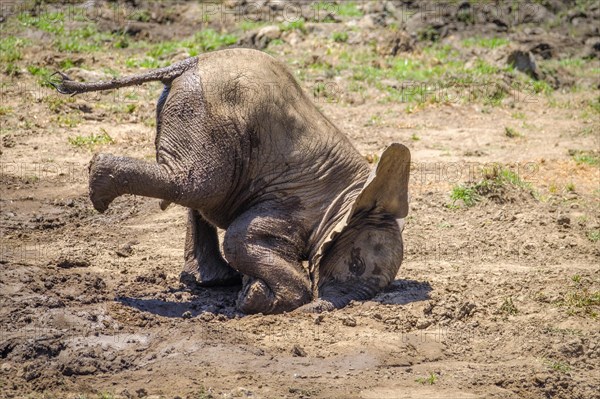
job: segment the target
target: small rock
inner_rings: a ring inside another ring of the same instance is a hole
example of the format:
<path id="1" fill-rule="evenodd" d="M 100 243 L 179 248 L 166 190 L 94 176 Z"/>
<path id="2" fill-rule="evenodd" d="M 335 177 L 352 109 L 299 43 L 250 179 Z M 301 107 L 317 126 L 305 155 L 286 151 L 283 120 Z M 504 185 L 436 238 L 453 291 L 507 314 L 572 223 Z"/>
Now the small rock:
<path id="1" fill-rule="evenodd" d="M 61 259 L 57 262 L 57 266 L 60 268 L 67 269 L 79 267 L 89 267 L 89 262 L 86 260 L 81 260 L 77 259 L 73 260 L 69 259 Z"/>
<path id="2" fill-rule="evenodd" d="M 190 311 L 186 311 L 182 314 L 182 318 L 186 319 L 190 319 L 192 317 L 192 313 Z"/>
<path id="3" fill-rule="evenodd" d="M 433 323 L 429 320 L 422 319 L 424 320 L 418 320 L 416 327 L 418 329 L 425 329 L 431 325 Z"/>
<path id="4" fill-rule="evenodd" d="M 199 317 L 200 317 L 201 320 L 208 322 L 208 321 L 212 321 L 215 317 L 216 316 L 212 313 L 208 312 L 204 311 L 206 312 L 202 312 Z"/>
<path id="5" fill-rule="evenodd" d="M 555 57 L 556 56 L 556 52 L 555 48 L 551 45 L 547 43 L 543 42 L 537 44 L 530 48 L 530 52 L 536 55 L 538 55 L 544 59 L 550 59 Z"/>
<path id="6" fill-rule="evenodd" d="M 358 21 L 358 27 L 362 29 L 371 29 L 375 27 L 376 23 L 374 17 L 371 15 L 366 15 Z"/>
<path id="7" fill-rule="evenodd" d="M 539 73 L 535 59 L 535 56 L 530 51 L 515 50 L 509 55 L 507 63 L 512 66 L 519 71 L 527 74 L 538 81 L 540 77 Z"/>
<path id="8" fill-rule="evenodd" d="M 116 254 L 120 257 L 128 257 L 132 255 L 133 253 L 133 249 L 131 245 L 132 244 L 127 243 L 116 250 Z"/>
<path id="9" fill-rule="evenodd" d="M 345 318 L 342 320 L 343 325 L 350 327 L 355 327 L 357 324 L 356 320 L 353 317 L 349 316 Z"/>
<path id="10" fill-rule="evenodd" d="M 298 345 L 294 345 L 292 349 L 292 355 L 295 357 L 306 357 L 307 355 L 306 351 L 299 346 Z"/>
<path id="11" fill-rule="evenodd" d="M 274 25 L 270 26 L 266 26 L 262 28 L 258 31 L 254 40 L 254 44 L 258 49 L 262 49 L 266 48 L 271 41 L 277 39 L 281 37 L 281 31 L 279 27 Z"/>
<path id="12" fill-rule="evenodd" d="M 557 219 L 557 222 L 560 227 L 561 226 L 566 227 L 570 226 L 570 218 L 567 216 L 562 216 Z"/>

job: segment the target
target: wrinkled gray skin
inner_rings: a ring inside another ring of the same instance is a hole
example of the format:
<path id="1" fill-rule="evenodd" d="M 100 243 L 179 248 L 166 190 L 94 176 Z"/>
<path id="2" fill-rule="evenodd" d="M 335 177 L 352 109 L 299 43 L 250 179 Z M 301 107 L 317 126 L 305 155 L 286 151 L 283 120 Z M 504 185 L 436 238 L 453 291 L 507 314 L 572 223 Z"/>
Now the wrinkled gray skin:
<path id="1" fill-rule="evenodd" d="M 204 54 L 165 68 L 109 82 L 78 83 L 61 74 L 62 82 L 55 87 L 62 93 L 71 94 L 122 87 L 160 79 L 166 86 L 157 104 L 156 163 L 108 154 L 96 154 L 90 164 L 90 198 L 95 208 L 102 213 L 117 196 L 128 194 L 159 198 L 163 208 L 174 202 L 190 209 L 182 281 L 206 286 L 229 284 L 244 278 L 237 305 L 244 313 L 277 313 L 294 310 L 321 311 L 345 306 L 350 300 L 369 299 L 393 280 L 402 260 L 401 216 L 387 211 L 384 204 L 375 203 L 356 211 L 345 229 L 326 245 L 323 255 L 310 273 L 301 263 L 312 258 L 335 226 L 354 203 L 370 173 L 369 165 L 341 132 L 313 105 L 284 66 L 266 53 L 245 49 L 229 49 Z M 226 230 L 223 257 L 220 252 L 216 227 Z M 405 191 L 409 172 L 405 167 L 403 186 Z"/>

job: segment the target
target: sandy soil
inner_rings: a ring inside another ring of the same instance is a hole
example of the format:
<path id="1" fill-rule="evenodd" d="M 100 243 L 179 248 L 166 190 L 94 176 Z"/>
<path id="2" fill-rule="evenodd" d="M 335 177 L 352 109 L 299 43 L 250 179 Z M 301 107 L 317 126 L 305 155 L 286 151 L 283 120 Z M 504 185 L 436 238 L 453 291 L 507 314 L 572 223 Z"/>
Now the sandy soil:
<path id="1" fill-rule="evenodd" d="M 587 58 L 580 76 L 561 70 L 546 80 L 556 85 L 551 94 L 508 95 L 496 106 L 479 101 L 429 102 L 417 105 L 384 100 L 372 85 L 360 93 L 350 90 L 351 81 L 344 74 L 330 79 L 339 88 L 334 101 L 319 101 L 320 109 L 349 136 L 360 152 L 371 159 L 393 140 L 407 144 L 412 152 L 411 208 L 405 231 L 406 257 L 394 283 L 376 298 L 325 314 L 244 315 L 234 310 L 237 287 L 190 290 L 180 284 L 186 211 L 177 205 L 161 212 L 155 199 L 119 197 L 104 215 L 94 211 L 87 197 L 87 164 L 94 152 L 107 152 L 145 159 L 153 158 L 154 127 L 152 121 L 159 85 L 136 88 L 133 97 L 128 91 L 64 98 L 41 86 L 26 66 L 34 63 L 61 70 L 61 61 L 80 58 L 84 74 L 112 69 L 121 74 L 136 72 L 124 60 L 141 51 L 135 47 L 69 54 L 55 49 L 47 32 L 20 24 L 9 14 L 2 32 L 31 40 L 18 63 L 19 73 L 2 75 L 0 179 L 0 397 L 5 398 L 411 398 L 600 398 L 600 333 L 597 326 L 600 309 L 600 171 L 598 164 L 600 121 L 593 104 L 598 102 L 598 58 Z M 548 26 L 534 19 L 491 25 L 479 21 L 467 29 L 448 16 L 438 29 L 441 43 L 457 47 L 464 58 L 491 58 L 502 64 L 511 50 L 550 42 L 556 60 L 586 57 L 598 37 L 598 7 L 582 13 L 553 1 L 534 15 L 544 21 L 562 20 L 566 23 Z M 356 45 L 371 49 L 370 41 L 396 31 L 387 24 L 372 23 L 386 13 L 385 3 L 362 3 L 358 7 L 366 17 L 334 16 L 334 22 L 307 22 L 307 32 L 287 32 L 268 50 L 299 75 L 318 59 L 332 61 L 338 44 L 327 39 L 333 31 L 349 29 Z M 200 5 L 145 5 L 149 19 L 127 24 L 126 35 L 151 42 L 186 38 L 204 25 L 239 32 L 237 20 L 203 22 L 196 18 Z M 493 163 L 513 171 L 520 180 L 491 187 L 473 207 L 451 199 L 452 187 L 485 180 Z M 510 44 L 499 49 L 464 50 L 460 41 L 475 34 L 510 38 Z M 68 139 L 107 132 L 114 142 L 76 147 Z M 109 32 L 125 23 L 102 15 L 96 22 L 100 32 Z M 395 56 L 419 58 L 429 41 L 417 36 L 410 52 Z M 239 37 L 252 45 L 258 27 Z M 577 151 L 586 151 L 593 161 L 578 162 Z M 520 131 L 519 137 L 507 137 L 506 127 Z M 313 78 L 301 81 L 308 91 L 315 84 Z M 395 2 L 397 9 L 419 11 L 413 7 Z M 397 18 L 402 28 L 412 20 Z"/>

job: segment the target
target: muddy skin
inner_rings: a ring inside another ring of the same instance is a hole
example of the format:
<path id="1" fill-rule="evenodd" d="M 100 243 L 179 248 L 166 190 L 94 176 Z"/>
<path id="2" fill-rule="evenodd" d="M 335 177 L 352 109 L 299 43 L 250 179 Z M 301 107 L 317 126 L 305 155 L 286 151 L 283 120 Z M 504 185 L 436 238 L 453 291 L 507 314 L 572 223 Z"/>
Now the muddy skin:
<path id="1" fill-rule="evenodd" d="M 353 299 L 368 299 L 385 287 L 395 275 L 402 260 L 402 233 L 359 221 L 375 216 L 393 220 L 407 217 L 410 152 L 398 143 L 388 148 L 370 177 L 368 164 L 349 141 L 314 105 L 304 94 L 293 77 L 281 63 L 262 52 L 245 49 L 233 49 L 209 53 L 146 73 L 105 82 L 78 83 L 61 74 L 62 81 L 55 86 L 60 93 L 71 94 L 119 88 L 158 80 L 166 84 L 157 106 L 156 163 L 105 154 L 97 154 L 90 163 L 90 197 L 97 211 L 104 212 L 116 197 L 126 194 L 158 198 L 164 210 L 172 202 L 189 208 L 184 267 L 181 276 L 183 283 L 214 287 L 243 281 L 237 308 L 246 313 L 279 313 L 293 310 L 321 298 L 327 286 L 327 300 L 335 307 L 342 307 Z M 382 246 L 376 241 L 372 247 L 352 248 L 335 243 L 337 235 L 353 242 L 370 230 L 397 251 L 376 267 L 372 263 L 372 253 Z M 360 253 L 363 273 L 357 274 L 353 262 L 324 273 L 331 266 L 319 264 L 325 247 L 336 248 L 337 257 Z M 216 233 L 216 227 L 226 230 L 223 259 Z M 357 278 L 351 281 L 343 277 L 349 266 Z M 339 291 L 339 300 L 332 295 L 337 285 L 344 285 Z M 318 312 L 319 306 L 306 306 L 302 310 Z M 310 261 L 308 271 L 302 265 L 302 261 Z M 372 207 L 372 212 L 363 212 L 364 207 Z"/>

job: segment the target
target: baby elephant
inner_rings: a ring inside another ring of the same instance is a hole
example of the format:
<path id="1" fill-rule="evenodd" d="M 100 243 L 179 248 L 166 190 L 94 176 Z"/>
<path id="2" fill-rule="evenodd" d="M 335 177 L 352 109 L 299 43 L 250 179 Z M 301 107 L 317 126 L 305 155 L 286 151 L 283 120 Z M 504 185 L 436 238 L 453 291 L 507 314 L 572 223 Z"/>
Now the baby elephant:
<path id="1" fill-rule="evenodd" d="M 137 85 L 160 80 L 165 86 L 157 105 L 156 162 L 147 162 L 123 156 L 96 153 L 90 164 L 89 194 L 94 207 L 102 213 L 117 196 L 128 194 L 159 198 L 163 209 L 171 203 L 190 208 L 182 280 L 204 286 L 231 284 L 242 277 L 242 287 L 237 300 L 237 307 L 244 313 L 280 313 L 297 309 L 316 312 L 343 307 L 351 301 L 370 299 L 394 279 L 403 258 L 402 229 L 408 210 L 409 149 L 400 144 L 393 144 L 384 151 L 374 171 L 343 134 L 313 105 L 284 65 L 265 53 L 248 49 L 228 49 L 204 54 L 142 74 L 103 82 L 79 83 L 62 74 L 56 88 L 60 93 L 73 94 Z M 221 256 L 216 227 L 226 230 Z"/>

